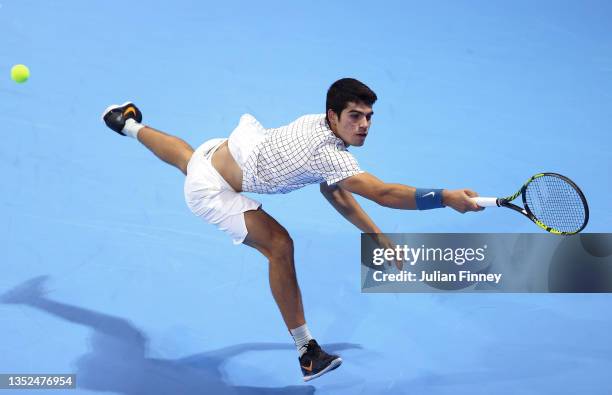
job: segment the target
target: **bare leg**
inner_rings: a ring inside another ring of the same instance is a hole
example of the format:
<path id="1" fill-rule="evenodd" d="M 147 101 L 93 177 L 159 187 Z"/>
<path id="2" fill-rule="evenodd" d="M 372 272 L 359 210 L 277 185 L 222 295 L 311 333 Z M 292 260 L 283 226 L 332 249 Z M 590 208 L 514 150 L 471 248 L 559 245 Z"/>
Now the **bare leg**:
<path id="1" fill-rule="evenodd" d="M 172 136 L 158 130 L 145 126 L 138 133 L 138 140 L 150 150 L 159 158 L 165 162 L 175 166 L 185 174 L 187 171 L 187 165 L 194 151 L 190 145 L 178 137 Z"/>
<path id="2" fill-rule="evenodd" d="M 288 329 L 293 329 L 299 327 L 305 323 L 301 294 L 296 276 L 293 252 L 293 242 L 285 228 L 263 210 L 259 209 L 245 212 L 245 218 L 248 234 L 244 243 L 258 250 L 269 259 L 269 280 L 272 293 Z"/>
<path id="3" fill-rule="evenodd" d="M 245 244 L 258 250 L 269 259 L 269 281 L 273 296 L 280 310 L 288 329 L 293 329 L 305 324 L 301 295 L 297 281 L 294 264 L 293 249 L 293 242 L 288 233 L 278 222 L 264 211 L 260 209 L 246 212 L 245 218 L 248 234 Z M 194 151 L 192 147 L 181 139 L 152 128 L 145 126 L 138 133 L 138 140 L 162 160 L 176 167 L 186 175 L 187 165 Z"/>

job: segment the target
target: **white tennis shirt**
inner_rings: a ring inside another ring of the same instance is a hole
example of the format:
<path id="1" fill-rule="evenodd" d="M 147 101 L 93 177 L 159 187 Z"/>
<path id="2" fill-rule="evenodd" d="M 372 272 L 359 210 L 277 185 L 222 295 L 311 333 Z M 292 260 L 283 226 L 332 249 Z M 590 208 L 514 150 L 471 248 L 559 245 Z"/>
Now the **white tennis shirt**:
<path id="1" fill-rule="evenodd" d="M 265 129 L 251 114 L 246 114 L 241 117 L 239 124 L 229 137 L 229 150 L 243 171 L 242 191 L 271 194 L 280 193 L 287 193 L 310 184 L 325 182 L 330 185 L 349 177 L 363 172 L 352 154 L 348 152 L 345 143 L 335 135 L 326 123 L 325 114 L 305 115 L 287 125 L 277 128 Z"/>

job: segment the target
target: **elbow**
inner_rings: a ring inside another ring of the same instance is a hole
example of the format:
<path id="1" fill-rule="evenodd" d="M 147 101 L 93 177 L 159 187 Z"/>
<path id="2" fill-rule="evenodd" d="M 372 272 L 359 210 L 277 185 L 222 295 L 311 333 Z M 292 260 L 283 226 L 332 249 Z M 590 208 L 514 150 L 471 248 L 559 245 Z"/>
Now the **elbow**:
<path id="1" fill-rule="evenodd" d="M 390 199 L 383 198 L 375 202 L 380 205 L 380 206 L 388 208 L 397 208 L 388 200 Z"/>
<path id="2" fill-rule="evenodd" d="M 390 189 L 385 186 L 382 186 L 376 190 L 372 200 L 379 205 L 384 207 L 393 208 L 393 206 L 391 200 L 391 196 Z"/>

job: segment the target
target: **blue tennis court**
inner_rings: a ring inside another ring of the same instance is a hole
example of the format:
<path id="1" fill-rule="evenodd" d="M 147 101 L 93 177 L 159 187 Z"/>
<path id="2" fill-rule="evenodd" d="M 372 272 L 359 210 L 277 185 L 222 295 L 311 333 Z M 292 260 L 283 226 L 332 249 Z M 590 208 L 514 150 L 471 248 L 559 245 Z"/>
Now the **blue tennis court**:
<path id="1" fill-rule="evenodd" d="M 264 208 L 289 230 L 295 243 L 296 265 L 309 328 L 327 349 L 341 354 L 345 363 L 337 370 L 303 385 L 295 348 L 269 291 L 266 259 L 250 247 L 233 246 L 228 237 L 191 214 L 183 198 L 184 175 L 160 161 L 134 140 L 120 137 L 105 127 L 99 116 L 108 104 L 133 100 L 143 110 L 145 123 L 179 136 L 195 147 L 211 138 L 228 136 L 244 113 L 253 114 L 266 128 L 284 125 L 302 115 L 325 112 L 325 90 L 338 78 L 349 76 L 365 81 L 379 96 L 368 140 L 362 148 L 350 149 L 363 169 L 386 181 L 451 189 L 469 187 L 483 195 L 510 194 L 530 176 L 541 171 L 555 171 L 576 180 L 589 200 L 590 220 L 585 232 L 611 232 L 612 156 L 612 4 L 605 1 L 531 1 L 347 2 L 225 1 L 105 2 L 8 0 L 0 3 L 0 143 L 2 272 L 0 279 L 0 373 L 76 373 L 78 394 L 268 394 L 611 394 L 612 298 L 609 294 L 362 294 L 360 287 L 360 232 L 331 208 L 314 185 L 286 195 L 256 195 Z M 361 199 L 364 208 L 384 231 L 412 233 L 455 232 L 541 232 L 531 221 L 500 209 L 461 215 L 449 209 L 424 212 L 391 210 Z M 30 81 L 19 85 L 9 78 L 10 67 L 21 62 L 31 69 Z"/>

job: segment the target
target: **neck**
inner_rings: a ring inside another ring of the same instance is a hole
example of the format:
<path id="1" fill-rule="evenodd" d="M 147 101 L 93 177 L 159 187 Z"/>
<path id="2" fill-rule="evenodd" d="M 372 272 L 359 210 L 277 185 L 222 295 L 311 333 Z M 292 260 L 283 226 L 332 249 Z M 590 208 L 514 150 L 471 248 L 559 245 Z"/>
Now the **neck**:
<path id="1" fill-rule="evenodd" d="M 342 140 L 346 147 L 347 147 L 351 146 L 343 139 L 339 135 L 337 131 L 337 128 L 330 123 L 328 118 L 326 114 L 326 116 L 325 121 L 327 126 L 338 139 Z"/>

